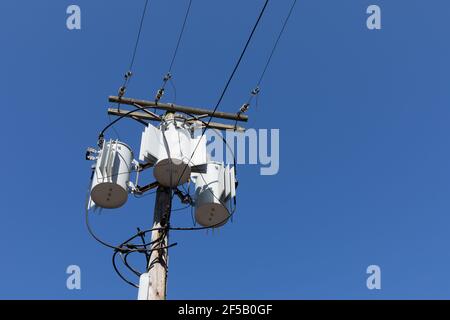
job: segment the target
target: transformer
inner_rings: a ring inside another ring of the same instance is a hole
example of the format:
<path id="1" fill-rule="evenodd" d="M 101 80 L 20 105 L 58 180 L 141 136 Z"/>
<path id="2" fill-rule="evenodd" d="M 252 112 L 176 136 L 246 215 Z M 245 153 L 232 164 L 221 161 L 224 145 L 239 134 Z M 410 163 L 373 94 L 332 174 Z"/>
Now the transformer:
<path id="1" fill-rule="evenodd" d="M 133 154 L 131 148 L 125 144 L 117 140 L 111 140 L 104 143 L 102 148 L 98 155 L 92 181 L 91 194 L 91 199 L 98 207 L 105 208 L 118 208 L 124 205 L 128 198 L 128 185 L 131 172 L 133 168 Z"/>
<path id="2" fill-rule="evenodd" d="M 208 162 L 206 165 L 206 173 L 194 173 L 191 178 L 195 184 L 195 194 L 194 198 L 195 204 L 195 218 L 198 223 L 205 227 L 212 227 L 216 228 L 224 225 L 228 220 L 233 210 L 234 199 L 236 195 L 235 189 L 236 185 L 235 172 L 234 167 L 226 166 L 220 162 Z"/>
<path id="3" fill-rule="evenodd" d="M 202 136 L 197 138 L 193 136 L 188 125 L 177 119 L 171 119 L 162 124 L 159 129 L 149 124 L 145 129 L 142 135 L 139 161 L 145 161 L 154 166 L 153 173 L 156 180 L 163 186 L 172 188 L 185 183 L 189 180 L 191 173 L 196 171 L 198 167 L 206 163 L 206 137 Z"/>

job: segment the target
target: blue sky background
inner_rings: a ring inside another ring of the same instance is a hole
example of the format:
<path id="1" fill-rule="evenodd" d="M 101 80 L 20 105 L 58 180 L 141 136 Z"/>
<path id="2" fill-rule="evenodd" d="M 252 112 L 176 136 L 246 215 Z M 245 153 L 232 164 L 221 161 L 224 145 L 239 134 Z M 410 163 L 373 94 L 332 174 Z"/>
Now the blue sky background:
<path id="1" fill-rule="evenodd" d="M 370 0 L 300 0 L 263 83 L 259 107 L 251 109 L 249 128 L 280 128 L 280 174 L 273 176 L 259 176 L 259 166 L 243 165 L 239 167 L 238 209 L 233 222 L 214 234 L 203 232 L 172 233 L 171 240 L 180 243 L 171 250 L 168 295 L 169 299 L 337 299 L 450 298 L 450 123 L 450 43 L 447 37 L 450 2 L 442 0 Z M 3 0 L 0 4 L 1 63 L 1 105 L 2 166 L 0 239 L 3 248 L 0 269 L 0 298 L 38 299 L 136 299 L 137 291 L 116 277 L 110 262 L 112 252 L 90 238 L 84 224 L 84 206 L 90 163 L 84 160 L 85 147 L 95 145 L 98 133 L 107 122 L 107 95 L 116 94 L 129 63 L 144 1 L 21 1 Z M 213 107 L 248 35 L 263 1 L 218 1 L 194 0 L 190 18 L 173 72 L 179 104 Z M 128 96 L 152 99 L 169 64 L 187 1 L 175 0 L 151 0 Z M 256 82 L 291 1 L 272 1 L 220 110 L 236 112 Z M 93 217 L 94 227 L 103 238 L 119 244 L 139 227 L 151 226 L 154 197 L 150 196 L 139 200 L 130 198 L 125 208 Z M 141 127 L 130 120 L 117 125 L 118 134 L 138 152 Z M 74 2 L 82 8 L 82 31 L 66 30 L 66 7 Z M 381 5 L 383 30 L 370 32 L 366 27 L 366 8 L 371 4 Z M 66 266 L 77 263 L 82 269 L 82 291 L 66 290 Z M 366 268 L 373 263 L 382 268 L 382 291 L 366 289 Z M 172 225 L 190 225 L 190 212 L 174 212 Z"/>

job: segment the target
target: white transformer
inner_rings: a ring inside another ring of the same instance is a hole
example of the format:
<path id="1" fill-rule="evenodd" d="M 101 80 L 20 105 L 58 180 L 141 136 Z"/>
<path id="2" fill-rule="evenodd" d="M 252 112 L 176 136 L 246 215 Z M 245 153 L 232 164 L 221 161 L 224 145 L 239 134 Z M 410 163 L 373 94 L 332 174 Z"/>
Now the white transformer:
<path id="1" fill-rule="evenodd" d="M 140 153 L 139 160 L 147 162 L 154 166 L 153 174 L 155 178 L 162 186 L 169 187 L 174 187 L 186 183 L 189 179 L 191 173 L 196 171 L 196 167 L 206 164 L 206 137 L 193 137 L 189 128 L 183 121 L 173 119 L 167 121 L 157 128 L 149 124 L 142 134 Z M 192 156 L 194 150 L 194 155 Z"/>
<path id="2" fill-rule="evenodd" d="M 110 140 L 109 142 L 104 142 L 102 150 L 99 152 L 93 177 L 91 192 L 91 199 L 98 207 L 105 208 L 118 208 L 126 203 L 128 196 L 128 185 L 133 164 L 133 154 L 131 148 L 122 142 Z"/>
<path id="3" fill-rule="evenodd" d="M 192 179 L 195 184 L 195 220 L 201 225 L 207 227 L 219 227 L 225 224 L 230 216 L 233 209 L 233 201 L 236 195 L 235 189 L 236 185 L 235 172 L 234 167 L 226 166 L 220 162 L 209 162 L 206 166 L 206 173 L 196 173 L 192 175 Z"/>

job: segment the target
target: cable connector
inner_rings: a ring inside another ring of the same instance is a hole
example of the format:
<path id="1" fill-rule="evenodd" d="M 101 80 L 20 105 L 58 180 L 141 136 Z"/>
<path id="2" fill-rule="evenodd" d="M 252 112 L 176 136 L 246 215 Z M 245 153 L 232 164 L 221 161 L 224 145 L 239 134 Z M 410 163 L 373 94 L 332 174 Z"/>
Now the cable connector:
<path id="1" fill-rule="evenodd" d="M 102 134 L 100 134 L 98 138 L 97 144 L 100 149 L 103 149 L 104 139 L 104 135 Z"/>
<path id="2" fill-rule="evenodd" d="M 166 82 L 168 81 L 171 80 L 172 77 L 171 73 L 168 73 L 164 76 L 163 81 Z"/>
<path id="3" fill-rule="evenodd" d="M 86 151 L 85 157 L 87 161 L 88 160 L 92 161 L 97 160 L 97 158 L 96 154 L 97 154 L 100 152 L 94 148 L 90 147 L 88 147 Z"/>
<path id="4" fill-rule="evenodd" d="M 131 71 L 128 71 L 124 76 L 125 80 L 129 80 L 129 78 L 131 78 L 133 74 Z"/>
<path id="5" fill-rule="evenodd" d="M 174 191 L 175 195 L 177 195 L 180 199 L 180 201 L 184 204 L 188 204 L 192 205 L 193 203 L 193 201 L 190 195 L 188 194 L 183 194 L 179 189 L 175 189 Z"/>
<path id="6" fill-rule="evenodd" d="M 251 93 L 253 96 L 254 94 L 254 96 L 259 94 L 260 92 L 260 87 L 257 87 L 253 89 Z"/>
<path id="7" fill-rule="evenodd" d="M 133 182 L 129 181 L 128 180 L 127 186 L 130 192 L 134 194 L 138 193 L 139 191 L 137 187 Z"/>
<path id="8" fill-rule="evenodd" d="M 141 166 L 141 164 L 135 159 L 133 159 L 131 163 L 132 164 L 132 168 L 136 171 L 139 171 Z"/>

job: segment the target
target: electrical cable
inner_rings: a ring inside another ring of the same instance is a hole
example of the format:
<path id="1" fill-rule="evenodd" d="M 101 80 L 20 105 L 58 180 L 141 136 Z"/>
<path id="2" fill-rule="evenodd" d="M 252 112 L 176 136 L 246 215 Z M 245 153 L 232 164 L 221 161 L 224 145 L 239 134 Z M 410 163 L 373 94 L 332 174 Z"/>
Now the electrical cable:
<path id="1" fill-rule="evenodd" d="M 112 128 L 118 139 L 121 140 L 120 137 L 120 136 L 118 132 L 114 126 L 112 126 Z M 108 117 L 110 124 L 112 121 L 110 114 L 108 114 Z"/>
<path id="2" fill-rule="evenodd" d="M 90 224 L 89 219 L 89 214 L 88 205 L 90 196 L 88 193 L 85 210 L 85 223 L 89 233 L 96 241 L 105 246 L 111 249 L 112 249 L 123 252 L 123 251 L 127 251 L 129 249 L 122 247 L 124 246 L 116 246 L 106 242 L 98 237 L 94 232 Z M 157 230 L 162 230 L 165 228 L 151 228 L 153 229 L 146 230 L 146 233 Z M 130 238 L 131 239 L 133 239 L 140 235 L 135 235 L 134 237 Z M 134 251 L 140 251 L 138 250 L 131 250 Z M 127 242 L 132 241 L 130 240 Z M 128 241 L 124 242 L 125 243 Z"/>
<path id="3" fill-rule="evenodd" d="M 295 7 L 297 2 L 297 0 L 293 0 L 293 1 L 287 15 L 284 20 L 282 27 L 278 35 L 270 53 L 268 58 L 262 71 L 255 87 L 252 91 L 248 100 L 247 101 L 247 105 L 251 105 L 250 104 L 253 100 L 253 98 L 258 97 L 260 89 L 261 84 L 266 73 L 271 62 L 275 52 L 279 44 L 281 38 L 284 32 Z"/>
<path id="4" fill-rule="evenodd" d="M 164 94 L 165 89 L 167 82 L 170 82 L 174 91 L 174 96 L 176 101 L 176 90 L 174 85 L 172 81 L 172 74 L 171 74 L 179 49 L 184 33 L 191 8 L 192 4 L 192 0 L 189 0 L 189 2 L 185 13 L 184 18 L 180 32 L 178 38 L 167 72 L 163 78 L 163 81 L 161 86 L 157 93 L 155 100 L 157 102 L 161 99 Z"/>
<path id="5" fill-rule="evenodd" d="M 129 71 L 133 71 L 132 70 L 135 60 L 137 51 L 139 44 L 142 31 L 145 18 L 149 0 L 145 0 L 144 8 L 142 14 L 140 22 L 136 40 L 133 52 L 131 61 L 129 67 Z"/>
<path id="6" fill-rule="evenodd" d="M 115 260 L 117 255 L 118 251 L 115 251 L 112 257 L 112 261 L 113 267 L 115 271 L 123 281 L 132 286 L 136 288 L 138 288 L 140 287 L 136 284 L 130 281 L 124 277 L 117 267 Z"/>
<path id="7" fill-rule="evenodd" d="M 220 105 L 237 70 L 246 52 L 249 45 L 258 26 L 264 13 L 269 2 L 269 0 L 265 0 L 265 2 L 252 29 L 252 30 L 239 57 L 232 72 L 229 77 L 224 88 L 223 89 L 221 94 L 218 100 L 208 121 L 208 126 L 205 126 L 202 132 L 202 137 L 207 129 L 213 118 L 215 113 Z M 191 161 L 200 143 L 201 139 L 200 139 L 193 151 L 191 156 L 189 162 Z M 185 167 L 180 177 L 182 177 L 186 168 Z"/>
<path id="8" fill-rule="evenodd" d="M 119 254 L 120 256 L 122 261 L 127 268 L 133 272 L 136 276 L 140 277 L 142 274 L 142 273 L 138 271 L 129 264 L 128 259 L 129 254 L 134 253 L 132 252 L 128 252 L 124 254 L 120 253 Z"/>
<path id="9" fill-rule="evenodd" d="M 140 40 L 144 22 L 146 15 L 147 9 L 149 2 L 149 0 L 145 0 L 144 7 L 142 13 L 138 30 L 135 43 L 134 48 L 132 52 L 131 60 L 129 64 L 128 70 L 125 74 L 123 83 L 119 90 L 118 95 L 122 97 L 125 93 L 130 81 L 133 74 L 133 72 L 132 72 L 137 52 Z M 118 106 L 118 110 L 120 110 L 120 108 L 121 104 L 119 102 Z"/>
<path id="10" fill-rule="evenodd" d="M 187 7 L 183 22 L 181 29 L 173 55 L 168 69 L 168 73 L 171 73 L 181 42 L 185 29 L 188 18 L 190 11 L 192 3 L 192 0 L 189 0 L 188 7 Z"/>
<path id="11" fill-rule="evenodd" d="M 259 87 L 263 79 L 270 64 L 274 54 L 276 50 L 280 40 L 283 34 L 297 2 L 297 0 L 294 0 L 286 17 L 284 20 L 282 27 L 278 35 L 275 43 L 272 49 L 268 59 L 262 72 L 257 83 L 256 87 Z"/>

